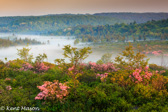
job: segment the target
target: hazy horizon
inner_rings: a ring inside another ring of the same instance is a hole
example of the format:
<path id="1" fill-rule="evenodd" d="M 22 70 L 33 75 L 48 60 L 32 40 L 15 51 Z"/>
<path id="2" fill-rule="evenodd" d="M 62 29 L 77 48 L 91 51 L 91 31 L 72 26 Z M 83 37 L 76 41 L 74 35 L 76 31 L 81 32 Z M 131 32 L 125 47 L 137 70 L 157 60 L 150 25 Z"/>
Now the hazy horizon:
<path id="1" fill-rule="evenodd" d="M 166 0 L 154 0 L 156 1 L 150 0 L 84 0 L 57 0 L 0 0 L 0 15 L 1 17 L 8 16 L 37 16 L 53 14 L 89 14 L 109 12 L 127 12 L 140 13 L 153 12 L 160 13 L 160 12 L 164 13 L 168 13 L 168 6 L 167 8 L 168 1 Z"/>
<path id="2" fill-rule="evenodd" d="M 84 14 L 88 15 L 86 14 L 91 15 L 99 13 L 167 13 L 168 15 L 168 12 L 98 12 L 96 13 L 55 13 L 49 14 L 51 13 L 47 14 L 41 14 L 27 15 L 18 15 L 10 16 L 12 15 L 6 16 L 0 16 L 1 17 L 17 17 L 30 16 L 41 16 L 54 15 L 65 15 L 66 14 L 79 15 L 77 14 L 82 15 L 86 15 Z"/>

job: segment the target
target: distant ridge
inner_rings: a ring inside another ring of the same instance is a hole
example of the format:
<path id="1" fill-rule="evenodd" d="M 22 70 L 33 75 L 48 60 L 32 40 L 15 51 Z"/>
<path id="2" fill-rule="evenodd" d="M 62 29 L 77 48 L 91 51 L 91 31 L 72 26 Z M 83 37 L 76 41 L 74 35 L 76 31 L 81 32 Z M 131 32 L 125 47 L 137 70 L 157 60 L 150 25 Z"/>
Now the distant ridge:
<path id="1" fill-rule="evenodd" d="M 117 23 L 129 23 L 133 21 L 126 21 L 121 19 L 110 17 L 104 16 L 100 16 L 84 14 L 59 14 L 55 15 L 51 14 L 53 15 L 34 16 L 29 16 L 11 17 L 0 17 L 0 32 L 13 32 L 26 33 L 30 33 L 35 32 L 39 34 L 40 32 L 45 33 L 43 32 L 55 31 L 59 29 L 62 29 L 72 27 L 79 25 L 93 25 L 93 26 L 110 24 L 111 25 Z"/>
<path id="2" fill-rule="evenodd" d="M 90 25 L 95 26 L 100 25 L 104 25 L 108 24 L 109 25 L 113 25 L 117 23 L 126 23 L 124 24 L 130 23 L 135 21 L 137 23 L 146 23 L 147 21 L 156 20 L 156 21 L 159 20 L 168 19 L 168 13 L 140 13 L 122 12 L 116 12 L 112 13 L 105 13 L 85 14 L 60 14 L 52 14 L 37 16 L 22 16 L 4 17 L 0 17 L 0 32 L 13 32 L 26 33 L 30 33 L 35 32 L 39 34 L 40 33 L 55 31 L 61 29 L 65 29 L 70 27 L 74 27 L 80 25 Z"/>
<path id="3" fill-rule="evenodd" d="M 159 20 L 168 19 L 168 13 L 162 13 L 164 12 L 158 13 L 153 12 L 145 13 L 139 13 L 125 12 L 115 12 L 111 13 L 96 13 L 92 15 L 103 16 L 113 17 L 115 18 L 127 20 L 136 21 L 138 23 L 144 23 L 148 21 L 155 20 Z"/>

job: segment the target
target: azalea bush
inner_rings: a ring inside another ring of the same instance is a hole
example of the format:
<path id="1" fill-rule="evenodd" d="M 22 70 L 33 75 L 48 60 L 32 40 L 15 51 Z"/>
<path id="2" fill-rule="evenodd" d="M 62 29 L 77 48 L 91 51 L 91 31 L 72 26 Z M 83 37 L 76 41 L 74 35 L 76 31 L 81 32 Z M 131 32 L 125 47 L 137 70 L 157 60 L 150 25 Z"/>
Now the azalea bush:
<path id="1" fill-rule="evenodd" d="M 108 73 L 103 73 L 105 74 L 98 74 L 97 73 L 96 78 L 100 77 L 100 79 L 102 82 L 106 82 L 106 78 L 108 77 Z"/>
<path id="2" fill-rule="evenodd" d="M 63 100 L 69 93 L 68 91 L 69 87 L 64 83 L 65 84 L 59 83 L 58 79 L 56 82 L 56 80 L 53 82 L 45 81 L 43 85 L 41 86 L 37 86 L 41 91 L 35 98 L 35 100 L 41 100 L 43 99 L 47 101 L 47 100 L 51 100 L 54 101 L 52 100 L 58 101 L 56 100 L 60 101 L 64 101 Z"/>
<path id="3" fill-rule="evenodd" d="M 116 68 L 113 63 L 101 64 L 97 64 L 94 62 L 89 62 L 89 69 L 93 70 L 95 72 L 113 72 L 118 70 L 120 68 Z"/>
<path id="4" fill-rule="evenodd" d="M 43 62 L 36 62 L 34 66 L 35 72 L 40 73 L 45 72 L 50 68 L 43 63 Z"/>
<path id="5" fill-rule="evenodd" d="M 136 69 L 133 73 L 133 74 L 129 76 L 134 83 L 143 83 L 144 85 L 148 85 L 153 74 L 150 72 L 149 73 L 148 67 L 144 67 L 146 68 L 144 70 L 140 69 Z"/>
<path id="6" fill-rule="evenodd" d="M 51 66 L 51 68 L 56 65 L 49 64 L 44 62 L 35 62 L 34 64 L 23 61 L 24 60 L 16 59 L 18 60 L 13 60 L 6 63 L 8 64 L 6 64 L 8 68 L 10 68 L 14 71 L 28 71 L 29 70 L 40 73 L 46 72 Z"/>

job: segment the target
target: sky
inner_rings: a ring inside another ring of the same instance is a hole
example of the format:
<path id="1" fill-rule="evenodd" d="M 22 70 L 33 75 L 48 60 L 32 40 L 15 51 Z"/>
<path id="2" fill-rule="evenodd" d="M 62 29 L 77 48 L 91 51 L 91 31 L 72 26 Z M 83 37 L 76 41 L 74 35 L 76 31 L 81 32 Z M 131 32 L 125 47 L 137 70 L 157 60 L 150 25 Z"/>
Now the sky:
<path id="1" fill-rule="evenodd" d="M 89 13 L 89 14 L 105 12 L 168 12 L 168 0 L 0 0 L 0 16 L 22 16 L 37 15 L 56 14 L 70 13 L 75 14 L 84 14 Z"/>

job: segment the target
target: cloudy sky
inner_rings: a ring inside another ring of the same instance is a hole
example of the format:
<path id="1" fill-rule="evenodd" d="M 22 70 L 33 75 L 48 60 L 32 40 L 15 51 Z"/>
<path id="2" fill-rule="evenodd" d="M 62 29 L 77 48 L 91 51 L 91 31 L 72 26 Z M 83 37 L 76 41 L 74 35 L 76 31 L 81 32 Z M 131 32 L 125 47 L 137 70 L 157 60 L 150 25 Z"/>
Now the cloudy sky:
<path id="1" fill-rule="evenodd" d="M 55 14 L 69 13 L 78 14 L 78 13 L 83 14 L 88 13 L 93 14 L 91 13 L 108 12 L 168 12 L 168 0 L 0 0 L 0 16 L 17 16 L 36 15 Z"/>

